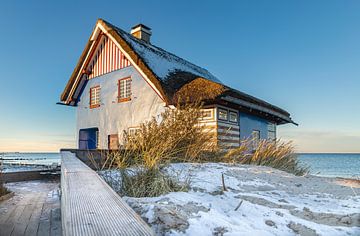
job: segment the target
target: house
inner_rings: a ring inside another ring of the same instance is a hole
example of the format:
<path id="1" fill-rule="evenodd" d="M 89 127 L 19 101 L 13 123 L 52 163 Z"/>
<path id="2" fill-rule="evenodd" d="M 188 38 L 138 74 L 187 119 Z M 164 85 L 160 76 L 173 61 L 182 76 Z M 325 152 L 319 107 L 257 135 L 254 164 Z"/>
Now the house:
<path id="1" fill-rule="evenodd" d="M 239 145 L 241 139 L 252 137 L 259 139 L 276 139 L 276 126 L 293 122 L 288 112 L 266 102 L 225 85 L 208 71 L 154 45 L 150 41 L 152 32 L 150 28 L 141 24 L 134 26 L 129 34 L 104 20 L 99 19 L 71 76 L 61 96 L 61 104 L 76 107 L 77 113 L 77 140 L 79 149 L 116 149 L 122 141 L 123 131 L 135 132 L 141 123 L 154 117 L 158 117 L 165 109 L 171 107 L 182 97 L 201 98 L 205 103 L 202 122 L 217 135 L 218 143 L 231 147 L 235 147 Z"/>

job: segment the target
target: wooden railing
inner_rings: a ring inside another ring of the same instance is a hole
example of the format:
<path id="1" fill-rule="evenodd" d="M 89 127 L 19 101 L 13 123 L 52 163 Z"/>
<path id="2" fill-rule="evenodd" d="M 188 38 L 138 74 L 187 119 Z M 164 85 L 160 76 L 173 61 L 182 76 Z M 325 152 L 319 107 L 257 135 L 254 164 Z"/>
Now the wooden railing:
<path id="1" fill-rule="evenodd" d="M 103 236 L 108 235 L 145 236 L 154 234 L 150 227 L 123 201 L 119 195 L 115 193 L 109 185 L 102 180 L 100 176 L 77 158 L 74 153 L 61 151 L 61 158 L 62 163 L 61 172 L 61 210 L 63 235 L 68 236 L 84 236 L 99 235 Z"/>

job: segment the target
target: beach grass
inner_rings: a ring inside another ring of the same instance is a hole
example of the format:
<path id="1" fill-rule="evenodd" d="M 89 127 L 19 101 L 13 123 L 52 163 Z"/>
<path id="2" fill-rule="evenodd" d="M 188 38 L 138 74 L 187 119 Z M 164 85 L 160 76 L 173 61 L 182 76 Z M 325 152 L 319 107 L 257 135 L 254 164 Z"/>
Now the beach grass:
<path id="1" fill-rule="evenodd" d="M 0 161 L 0 197 L 10 192 L 8 190 L 5 186 L 3 180 L 3 170 L 2 161 Z"/>
<path id="2" fill-rule="evenodd" d="M 161 169 L 171 163 L 182 162 L 196 163 L 207 162 L 216 162 L 259 165 L 268 166 L 298 175 L 303 175 L 307 173 L 307 168 L 300 166 L 297 160 L 292 143 L 290 142 L 263 140 L 256 142 L 251 139 L 242 141 L 239 147 L 232 149 L 226 149 L 218 145 L 214 134 L 205 130 L 204 126 L 199 125 L 199 120 L 201 116 L 202 105 L 199 103 L 185 104 L 177 109 L 170 109 L 161 114 L 160 119 L 153 119 L 141 125 L 139 130 L 135 134 L 124 132 L 124 144 L 119 151 L 110 153 L 107 157 L 107 163 L 111 163 L 110 168 L 118 169 L 121 173 L 121 178 L 122 194 L 135 197 L 149 197 L 158 196 L 170 192 L 186 190 L 186 185 L 182 185 L 175 179 L 165 174 Z M 138 171 L 129 171 L 130 168 Z"/>

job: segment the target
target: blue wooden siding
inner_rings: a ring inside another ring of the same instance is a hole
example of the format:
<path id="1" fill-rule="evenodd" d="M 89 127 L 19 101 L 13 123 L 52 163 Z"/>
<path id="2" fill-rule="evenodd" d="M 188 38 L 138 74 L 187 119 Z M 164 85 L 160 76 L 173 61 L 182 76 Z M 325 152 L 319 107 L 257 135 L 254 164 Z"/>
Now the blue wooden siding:
<path id="1" fill-rule="evenodd" d="M 240 135 L 241 139 L 245 139 L 251 137 L 253 129 L 254 130 L 259 130 L 260 132 L 260 138 L 263 139 L 267 139 L 268 135 L 268 121 L 264 119 L 249 114 L 243 113 L 240 112 Z"/>

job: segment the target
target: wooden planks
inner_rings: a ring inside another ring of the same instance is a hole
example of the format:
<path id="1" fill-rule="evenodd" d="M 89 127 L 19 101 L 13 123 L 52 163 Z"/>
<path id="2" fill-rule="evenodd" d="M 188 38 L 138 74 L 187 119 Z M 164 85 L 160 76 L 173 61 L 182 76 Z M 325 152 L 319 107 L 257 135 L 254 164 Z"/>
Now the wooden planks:
<path id="1" fill-rule="evenodd" d="M 93 235 L 122 235 L 126 236 L 137 235 L 155 235 L 150 228 L 121 198 L 121 197 L 112 190 L 101 178 L 96 172 L 92 170 L 82 162 L 71 152 L 61 152 L 62 163 L 61 186 L 62 193 L 61 204 L 62 229 L 65 236 L 82 235 L 90 236 Z"/>
<path id="2" fill-rule="evenodd" d="M 0 236 L 16 236 L 20 235 L 39 236 L 61 236 L 61 216 L 52 217 L 47 212 L 56 212 L 60 215 L 60 202 L 58 192 L 59 182 L 50 181 L 30 181 L 26 182 L 22 182 L 7 184 L 8 189 L 16 193 L 14 197 L 0 203 Z"/>

